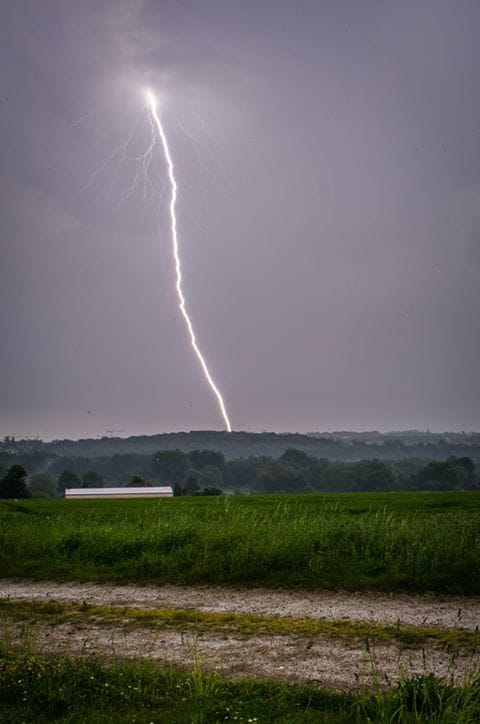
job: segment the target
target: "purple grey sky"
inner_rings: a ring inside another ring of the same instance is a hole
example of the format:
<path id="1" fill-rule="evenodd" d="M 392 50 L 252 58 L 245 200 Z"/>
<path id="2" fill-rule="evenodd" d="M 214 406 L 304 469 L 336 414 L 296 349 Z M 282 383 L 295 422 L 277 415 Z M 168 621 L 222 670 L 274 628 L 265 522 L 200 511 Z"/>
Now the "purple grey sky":
<path id="1" fill-rule="evenodd" d="M 187 301 L 201 347 L 225 399 L 234 430 L 433 429 L 480 429 L 479 341 L 480 201 L 480 3 L 476 0 L 32 0 L 2 0 L 0 21 L 1 85 L 1 334 L 2 346 L 0 435 L 55 437 L 96 436 L 113 429 L 122 435 L 185 429 L 222 429 L 222 419 L 190 348 L 176 304 L 166 195 L 145 209 L 140 189 L 119 201 L 134 177 L 134 164 L 107 164 L 86 190 L 91 175 L 126 138 L 144 104 L 142 88 L 149 84 L 158 93 L 180 184 L 179 229 Z M 140 117 L 128 151 L 138 154 L 150 141 L 145 116 Z M 158 185 L 166 180 L 166 169 L 158 156 Z"/>

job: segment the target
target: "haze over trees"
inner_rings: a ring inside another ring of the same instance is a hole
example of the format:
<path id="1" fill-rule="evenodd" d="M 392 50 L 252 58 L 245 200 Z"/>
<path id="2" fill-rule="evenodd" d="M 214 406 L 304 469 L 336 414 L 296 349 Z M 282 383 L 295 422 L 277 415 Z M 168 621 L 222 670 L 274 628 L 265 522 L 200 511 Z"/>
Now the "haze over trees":
<path id="1" fill-rule="evenodd" d="M 127 437 L 104 437 L 99 439 L 69 440 L 57 440 L 45 443 L 40 440 L 19 440 L 9 437 L 0 442 L 0 467 L 5 454 L 35 454 L 38 468 L 51 458 L 91 458 L 136 455 L 152 455 L 158 451 L 177 450 L 189 454 L 195 451 L 209 451 L 224 455 L 227 460 L 242 458 L 267 456 L 278 459 L 288 448 L 295 448 L 315 457 L 348 462 L 358 461 L 364 459 L 397 460 L 409 458 L 418 458 L 427 461 L 445 459 L 450 455 L 471 457 L 476 462 L 480 462 L 480 433 L 453 432 L 435 433 L 409 430 L 386 434 L 375 431 L 365 432 L 340 431 L 331 433 L 265 433 L 198 431 Z M 195 461 L 194 467 L 201 470 L 202 464 Z M 212 460 L 208 464 L 219 465 Z"/>
<path id="2" fill-rule="evenodd" d="M 217 494 L 222 491 L 236 493 L 362 492 L 480 490 L 480 481 L 474 461 L 467 456 L 459 458 L 452 456 L 442 461 L 432 461 L 426 464 L 421 461 L 398 461 L 390 463 L 374 459 L 347 463 L 310 456 L 291 447 L 278 459 L 263 457 L 221 461 L 217 458 L 218 465 L 206 465 L 200 470 L 192 466 L 192 458 L 180 451 L 168 451 L 167 456 L 158 452 L 153 456 L 134 456 L 131 470 L 127 465 L 123 470 L 121 479 L 108 477 L 108 458 L 92 459 L 76 458 L 73 462 L 76 470 L 63 469 L 56 480 L 50 473 L 33 473 L 28 479 L 27 493 L 35 497 L 62 497 L 66 487 L 102 487 L 106 473 L 107 485 L 116 486 L 136 482 L 172 486 L 176 495 Z M 23 480 L 27 482 L 27 473 L 21 465 L 13 465 L 2 481 L 2 497 L 26 497 L 22 494 L 7 495 L 5 491 L 23 490 L 21 482 L 17 489 L 11 485 L 12 470 L 19 470 Z M 97 465 L 102 471 L 102 475 L 91 468 Z M 198 464 L 199 457 L 195 454 L 191 456 Z"/>
<path id="3" fill-rule="evenodd" d="M 113 440 L 114 445 L 128 447 L 140 441 L 137 451 L 91 456 L 83 453 L 102 441 L 62 441 L 61 448 L 70 450 L 70 454 L 59 454 L 52 449 L 53 443 L 44 444 L 39 441 L 9 441 L 0 446 L 0 475 L 4 477 L 11 466 L 18 465 L 28 472 L 28 489 L 34 497 L 62 496 L 66 487 L 94 487 L 126 485 L 135 476 L 150 483 L 173 485 L 176 494 L 198 494 L 207 490 L 234 492 L 350 492 L 404 490 L 462 490 L 477 489 L 479 485 L 475 464 L 480 461 L 478 434 L 447 433 L 443 438 L 433 434 L 410 432 L 393 437 L 372 433 L 350 434 L 337 432 L 336 436 L 255 434 L 245 433 L 218 433 L 209 431 Z M 143 452 L 145 440 L 156 441 L 160 438 L 164 442 L 178 441 L 184 448 L 155 449 L 150 453 Z M 253 454 L 259 450 L 277 450 L 281 444 L 292 440 L 299 444 L 284 445 L 279 454 Z M 224 445 L 226 451 L 205 447 L 193 447 L 197 442 Z"/>

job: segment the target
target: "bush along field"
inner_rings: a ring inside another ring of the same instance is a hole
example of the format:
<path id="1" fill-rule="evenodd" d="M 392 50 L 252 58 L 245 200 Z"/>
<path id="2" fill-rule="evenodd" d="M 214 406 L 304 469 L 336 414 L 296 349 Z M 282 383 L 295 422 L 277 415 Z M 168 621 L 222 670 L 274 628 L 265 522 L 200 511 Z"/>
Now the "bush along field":
<path id="1" fill-rule="evenodd" d="M 0 576 L 46 579 L 198 584 L 203 583 L 231 585 L 398 591 L 431 591 L 464 594 L 480 594 L 480 495 L 475 492 L 455 493 L 379 493 L 196 497 L 161 500 L 0 501 Z"/>

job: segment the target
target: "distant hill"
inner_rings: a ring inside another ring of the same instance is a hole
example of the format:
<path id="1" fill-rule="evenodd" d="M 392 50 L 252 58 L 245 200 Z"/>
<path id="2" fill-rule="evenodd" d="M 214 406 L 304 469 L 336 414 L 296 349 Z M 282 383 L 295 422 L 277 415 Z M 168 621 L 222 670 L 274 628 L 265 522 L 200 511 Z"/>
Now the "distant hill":
<path id="1" fill-rule="evenodd" d="M 471 457 L 475 462 L 480 462 L 480 433 L 449 432 L 441 433 L 420 432 L 411 430 L 391 433 L 342 431 L 331 433 L 270 433 L 199 431 L 168 433 L 147 436 L 115 437 L 103 437 L 99 439 L 61 440 L 46 442 L 39 440 L 14 440 L 8 437 L 0 445 L 0 453 L 38 453 L 66 458 L 90 457 L 94 458 L 126 454 L 151 455 L 157 451 L 178 449 L 186 453 L 198 449 L 208 449 L 222 452 L 227 459 L 267 456 L 278 459 L 288 448 L 295 448 L 316 457 L 342 461 L 357 461 L 365 459 L 398 460 L 409 458 L 428 460 L 445 459 L 450 455 Z"/>

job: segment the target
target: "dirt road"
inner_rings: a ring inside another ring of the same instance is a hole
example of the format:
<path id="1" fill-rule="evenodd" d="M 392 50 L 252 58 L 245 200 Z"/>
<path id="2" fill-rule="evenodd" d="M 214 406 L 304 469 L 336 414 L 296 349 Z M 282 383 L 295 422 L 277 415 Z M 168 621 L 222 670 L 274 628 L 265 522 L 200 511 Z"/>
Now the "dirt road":
<path id="1" fill-rule="evenodd" d="M 62 622 L 56 624 L 51 621 L 33 624 L 36 645 L 46 652 L 65 651 L 78 655 L 116 655 L 152 658 L 162 664 L 191 665 L 196 661 L 229 677 L 273 678 L 288 681 L 316 682 L 330 688 L 354 691 L 377 680 L 384 684 L 407 675 L 430 672 L 459 681 L 480 669 L 480 658 L 474 649 L 452 651 L 448 646 L 433 642 L 416 649 L 396 641 L 373 643 L 358 635 L 348 639 L 323 635 L 246 635 L 241 631 L 204 631 L 197 634 L 178 630 L 160 630 L 100 625 L 87 621 L 81 625 Z M 248 614 L 341 621 L 372 622 L 385 625 L 425 627 L 439 629 L 477 631 L 480 623 L 480 598 L 394 595 L 366 593 L 310 592 L 208 587 L 145 586 L 0 580 L 0 599 L 44 601 L 149 609 L 185 609 L 219 613 Z M 12 634 L 17 636 L 23 624 L 9 618 L 6 622 Z"/>
<path id="2" fill-rule="evenodd" d="M 15 581 L 8 579 L 0 579 L 0 598 L 31 600 L 51 600 L 69 603 L 81 603 L 148 608 L 170 608 L 193 609 L 214 612 L 246 613 L 332 620 L 346 620 L 372 622 L 388 625 L 427 626 L 475 630 L 480 624 L 480 597 L 331 592 L 282 591 L 267 589 L 249 589 L 202 586 L 195 587 L 122 585 L 72 582 L 64 583 L 37 581 Z"/>

